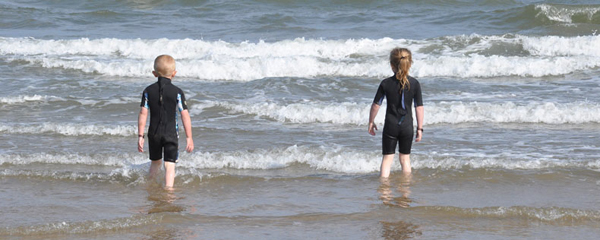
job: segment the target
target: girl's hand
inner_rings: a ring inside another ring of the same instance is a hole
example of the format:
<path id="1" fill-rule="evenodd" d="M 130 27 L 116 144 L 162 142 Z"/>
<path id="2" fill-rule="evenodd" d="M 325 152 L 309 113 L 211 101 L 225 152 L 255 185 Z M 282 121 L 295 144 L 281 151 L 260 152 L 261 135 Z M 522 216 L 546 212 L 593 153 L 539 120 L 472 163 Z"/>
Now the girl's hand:
<path id="1" fill-rule="evenodd" d="M 417 130 L 415 141 L 416 142 L 420 142 L 423 134 L 423 130 Z"/>

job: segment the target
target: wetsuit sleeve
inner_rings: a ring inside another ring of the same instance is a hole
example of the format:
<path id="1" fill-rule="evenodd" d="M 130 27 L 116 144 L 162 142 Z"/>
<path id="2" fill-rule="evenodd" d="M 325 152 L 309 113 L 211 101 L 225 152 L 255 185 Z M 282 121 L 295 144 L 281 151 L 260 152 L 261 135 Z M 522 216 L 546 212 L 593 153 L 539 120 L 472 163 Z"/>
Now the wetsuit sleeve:
<path id="1" fill-rule="evenodd" d="M 140 107 L 142 107 L 149 108 L 148 101 L 148 94 L 146 90 L 144 90 L 144 93 L 143 91 Z"/>
<path id="2" fill-rule="evenodd" d="M 376 105 L 381 105 L 385 96 L 385 90 L 384 92 L 382 84 L 380 84 L 375 96 L 373 103 L 378 104 Z"/>
<path id="3" fill-rule="evenodd" d="M 423 106 L 423 102 L 421 88 L 420 83 L 417 81 L 415 85 L 416 85 L 414 89 L 415 90 L 414 95 L 414 103 L 415 107 L 422 106 Z"/>
<path id="4" fill-rule="evenodd" d="M 187 110 L 188 108 L 185 97 L 184 92 L 180 90 L 178 93 L 177 97 L 177 101 L 178 111 L 180 112 L 184 110 Z"/>

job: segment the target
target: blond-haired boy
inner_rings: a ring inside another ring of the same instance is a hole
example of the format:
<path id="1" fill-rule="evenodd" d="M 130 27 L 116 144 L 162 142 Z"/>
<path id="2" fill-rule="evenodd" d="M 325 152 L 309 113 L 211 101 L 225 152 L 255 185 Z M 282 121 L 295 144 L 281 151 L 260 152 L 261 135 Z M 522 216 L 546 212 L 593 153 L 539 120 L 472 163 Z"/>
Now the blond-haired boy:
<path id="1" fill-rule="evenodd" d="M 164 151 L 165 183 L 165 188 L 169 189 L 173 187 L 175 175 L 175 165 L 178 160 L 178 134 L 177 111 L 181 112 L 180 113 L 186 135 L 186 151 L 191 152 L 194 148 L 192 133 L 191 121 L 183 91 L 171 83 L 172 79 L 176 74 L 175 59 L 168 55 L 161 55 L 155 58 L 153 75 L 158 78 L 157 82 L 147 87 L 142 94 L 141 109 L 138 118 L 138 151 L 143 153 L 144 143 L 144 132 L 148 115 L 148 111 L 150 111 L 150 124 L 148 130 L 149 157 L 151 161 L 151 164 L 149 173 L 150 179 L 154 179 L 160 170 Z"/>

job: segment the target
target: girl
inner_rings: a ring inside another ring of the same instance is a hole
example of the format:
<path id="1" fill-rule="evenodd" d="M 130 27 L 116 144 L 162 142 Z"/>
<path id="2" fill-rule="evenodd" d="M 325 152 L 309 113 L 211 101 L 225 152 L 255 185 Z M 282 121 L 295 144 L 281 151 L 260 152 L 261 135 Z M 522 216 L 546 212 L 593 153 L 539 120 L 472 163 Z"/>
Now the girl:
<path id="1" fill-rule="evenodd" d="M 387 107 L 382 139 L 382 149 L 383 157 L 380 170 L 380 176 L 386 178 L 389 176 L 391 167 L 397 144 L 399 149 L 399 159 L 404 173 L 411 173 L 410 156 L 413 135 L 414 136 L 412 111 L 410 107 L 414 100 L 417 124 L 417 129 L 415 142 L 419 142 L 423 134 L 423 123 L 424 111 L 420 83 L 414 78 L 409 76 L 409 72 L 412 62 L 412 55 L 409 49 L 403 48 L 394 48 L 390 54 L 390 63 L 394 76 L 384 79 L 379 86 L 370 111 L 368 131 L 373 137 L 377 128 L 374 122 L 376 116 L 384 98 L 387 98 Z"/>

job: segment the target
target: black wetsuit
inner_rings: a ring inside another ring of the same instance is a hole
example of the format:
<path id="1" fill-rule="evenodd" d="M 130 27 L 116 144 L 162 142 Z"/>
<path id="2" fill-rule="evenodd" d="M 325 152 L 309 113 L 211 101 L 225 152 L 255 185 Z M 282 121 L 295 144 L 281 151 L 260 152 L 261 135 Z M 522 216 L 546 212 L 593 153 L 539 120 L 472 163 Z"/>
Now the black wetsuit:
<path id="1" fill-rule="evenodd" d="M 147 107 L 150 111 L 150 123 L 148 131 L 148 139 L 150 160 L 161 160 L 164 147 L 164 161 L 177 162 L 178 156 L 178 134 L 177 111 L 180 112 L 187 108 L 184 94 L 182 90 L 171 83 L 171 79 L 159 77 L 157 82 L 147 87 L 144 91 L 142 96 L 141 107 Z"/>
<path id="2" fill-rule="evenodd" d="M 414 135 L 412 111 L 411 107 L 414 98 L 414 106 L 423 106 L 420 83 L 414 78 L 408 76 L 409 83 L 410 85 L 401 90 L 399 81 L 393 76 L 382 81 L 375 96 L 374 103 L 381 105 L 384 98 L 388 100 L 382 139 L 382 152 L 384 155 L 391 154 L 395 154 L 396 144 L 398 145 L 400 154 L 411 154 L 412 139 Z"/>

